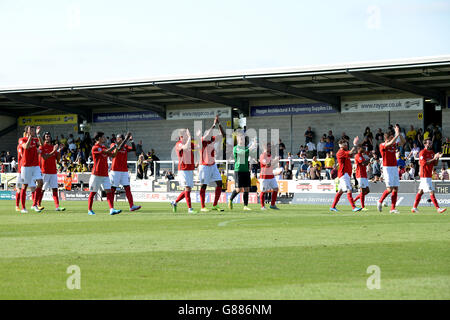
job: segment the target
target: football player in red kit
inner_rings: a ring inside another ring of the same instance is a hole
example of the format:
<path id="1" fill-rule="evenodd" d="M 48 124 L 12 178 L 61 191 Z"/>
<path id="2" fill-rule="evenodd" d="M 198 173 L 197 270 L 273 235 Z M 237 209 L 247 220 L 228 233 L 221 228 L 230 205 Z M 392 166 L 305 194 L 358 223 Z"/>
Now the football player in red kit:
<path id="1" fill-rule="evenodd" d="M 115 145 L 108 149 L 104 145 L 107 140 L 103 132 L 97 132 L 94 137 L 95 143 L 91 151 L 94 163 L 91 176 L 89 182 L 89 186 L 90 194 L 88 200 L 88 215 L 95 215 L 95 213 L 92 209 L 94 198 L 97 192 L 103 190 L 106 192 L 107 201 L 110 208 L 110 215 L 115 215 L 122 211 L 118 209 L 114 209 L 114 195 L 111 190 L 111 186 L 108 171 L 108 165 L 107 161 L 108 157 L 114 157 L 116 148 L 120 150 L 127 141 L 130 136 L 129 132 L 127 135 L 119 146 Z"/>
<path id="2" fill-rule="evenodd" d="M 348 150 L 348 141 L 345 139 L 340 139 L 339 144 L 340 149 L 336 154 L 337 159 L 339 168 L 338 170 L 339 184 L 339 191 L 336 193 L 335 198 L 330 211 L 335 212 L 339 211 L 336 206 L 341 196 L 344 192 L 347 192 L 347 197 L 350 204 L 352 208 L 353 212 L 361 211 L 361 208 L 355 206 L 352 195 L 352 187 L 350 177 L 352 174 L 352 165 L 350 159 L 352 155 L 356 153 L 356 146 L 359 142 L 359 138 L 355 137 L 353 141 L 354 147 L 350 150 Z"/>
<path id="3" fill-rule="evenodd" d="M 177 212 L 177 206 L 178 202 L 185 198 L 188 208 L 188 213 L 198 213 L 192 208 L 191 201 L 191 195 L 190 197 L 191 190 L 194 185 L 193 175 L 193 171 L 196 166 L 194 159 L 194 152 L 193 154 L 194 147 L 189 130 L 190 129 L 180 129 L 179 134 L 179 139 L 175 146 L 175 150 L 177 154 L 178 160 L 178 178 L 180 182 L 181 186 L 185 187 L 184 191 L 180 193 L 176 200 L 171 202 L 173 212 Z"/>
<path id="4" fill-rule="evenodd" d="M 218 206 L 218 203 L 222 189 L 222 179 L 216 163 L 215 162 L 215 149 L 214 145 L 217 137 L 212 135 L 212 131 L 217 125 L 223 138 L 225 135 L 224 131 L 219 121 L 219 117 L 217 115 L 212 126 L 209 130 L 208 129 L 201 138 L 201 149 L 199 171 L 199 177 L 201 185 L 200 193 L 201 211 L 206 212 L 211 211 L 205 207 L 206 189 L 208 185 L 214 182 L 216 185 L 215 194 L 212 209 L 220 212 L 225 211 Z M 201 137 L 201 132 L 197 135 Z"/>
<path id="5" fill-rule="evenodd" d="M 53 145 L 51 135 L 48 131 L 44 135 L 44 144 L 39 148 L 41 152 L 39 157 L 41 170 L 43 174 L 43 192 L 41 192 L 39 197 L 37 201 L 38 206 L 40 207 L 45 190 L 52 189 L 53 198 L 55 205 L 56 211 L 65 211 L 65 208 L 59 206 L 58 187 L 57 169 L 56 164 L 60 159 L 60 150 L 58 150 L 58 145 Z"/>
<path id="6" fill-rule="evenodd" d="M 380 151 L 383 162 L 383 176 L 387 188 L 382 195 L 377 204 L 377 208 L 380 213 L 382 210 L 383 202 L 388 195 L 391 194 L 391 208 L 390 213 L 400 213 L 396 208 L 396 204 L 397 200 L 399 183 L 399 173 L 397 164 L 396 151 L 397 147 L 405 144 L 405 140 L 400 133 L 400 129 L 397 124 L 395 127 L 395 135 L 391 132 L 386 132 L 384 135 L 385 142 L 380 144 Z M 399 139 L 399 143 L 396 141 Z"/>
<path id="7" fill-rule="evenodd" d="M 419 152 L 420 178 L 420 183 L 418 192 L 416 196 L 415 202 L 411 211 L 414 213 L 419 212 L 417 208 L 424 192 L 429 192 L 431 200 L 433 203 L 438 213 L 442 213 L 446 211 L 446 208 L 440 208 L 437 201 L 434 193 L 435 189 L 432 183 L 432 175 L 434 166 L 438 164 L 439 158 L 443 155 L 440 153 L 435 154 L 432 148 L 433 144 L 431 139 L 425 139 L 424 144 L 425 148 Z"/>
<path id="8" fill-rule="evenodd" d="M 260 183 L 261 189 L 260 198 L 261 210 L 266 210 L 264 203 L 264 196 L 266 192 L 271 192 L 271 202 L 270 209 L 278 210 L 280 209 L 276 206 L 276 202 L 278 191 L 278 184 L 273 172 L 273 168 L 279 162 L 279 156 L 272 159 L 271 148 L 271 144 L 268 142 L 264 148 L 264 152 L 260 156 L 259 160 L 261 168 L 260 179 Z"/>
<path id="9" fill-rule="evenodd" d="M 111 184 L 111 189 L 114 195 L 117 189 L 121 184 L 123 187 L 130 207 L 130 211 L 134 211 L 138 210 L 142 207 L 134 205 L 133 197 L 131 191 L 130 185 L 130 181 L 127 164 L 128 157 L 128 153 L 136 150 L 136 147 L 134 143 L 131 134 L 129 139 L 133 146 L 123 145 L 122 149 L 117 149 L 115 155 L 112 159 L 111 171 L 109 172 L 109 176 Z M 121 144 L 125 137 L 123 134 L 116 134 L 116 143 L 112 143 L 111 147 Z"/>
<path id="10" fill-rule="evenodd" d="M 357 197 L 353 198 L 355 203 L 358 199 L 361 201 L 361 211 L 369 211 L 365 206 L 365 196 L 370 192 L 369 187 L 367 176 L 367 166 L 370 162 L 370 158 L 362 152 L 365 150 L 359 145 L 357 149 L 358 153 L 354 156 L 356 166 L 356 170 L 355 174 L 358 181 L 360 192 Z"/>
<path id="11" fill-rule="evenodd" d="M 26 132 L 26 136 L 20 139 L 19 140 L 19 146 L 22 150 L 21 167 L 21 180 L 22 186 L 20 198 L 21 200 L 22 208 L 21 213 L 28 213 L 25 206 L 26 202 L 26 193 L 28 185 L 32 190 L 32 186 L 36 181 L 36 187 L 34 191 L 31 191 L 34 193 L 33 204 L 32 208 L 37 212 L 41 212 L 43 208 L 38 208 L 36 199 L 38 199 L 42 190 L 43 183 L 41 170 L 39 165 L 38 146 L 43 144 L 42 138 L 40 136 L 41 127 L 28 126 L 25 128 Z"/>

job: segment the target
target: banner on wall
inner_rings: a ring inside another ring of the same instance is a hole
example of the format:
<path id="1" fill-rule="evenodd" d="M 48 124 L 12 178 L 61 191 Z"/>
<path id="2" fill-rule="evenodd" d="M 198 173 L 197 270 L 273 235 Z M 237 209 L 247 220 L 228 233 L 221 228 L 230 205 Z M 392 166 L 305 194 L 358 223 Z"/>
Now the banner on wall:
<path id="1" fill-rule="evenodd" d="M 93 113 L 93 122 L 118 122 L 137 121 L 160 120 L 164 120 L 157 113 L 150 111 L 139 111 L 135 112 L 125 112 L 103 113 Z"/>
<path id="2" fill-rule="evenodd" d="M 412 98 L 408 99 L 401 99 L 381 100 L 359 101 L 341 102 L 341 113 L 362 112 L 367 112 L 390 111 L 398 111 L 419 110 L 423 110 L 423 98 Z"/>
<path id="3" fill-rule="evenodd" d="M 75 114 L 64 114 L 62 115 L 48 115 L 26 116 L 22 116 L 18 118 L 18 126 L 23 126 L 32 125 L 36 126 L 41 125 L 47 125 L 70 124 L 78 124 L 78 116 Z"/>
<path id="4" fill-rule="evenodd" d="M 308 114 L 336 113 L 337 112 L 331 105 L 324 103 L 310 103 L 308 104 L 298 104 L 280 105 L 258 106 L 251 107 L 250 115 L 253 117 L 260 116 L 280 116 L 285 115 Z"/>
<path id="5" fill-rule="evenodd" d="M 196 119 L 202 119 L 215 118 L 217 115 L 222 118 L 231 118 L 231 107 L 221 107 L 217 108 L 210 108 L 188 109 L 172 109 L 166 111 L 166 120 L 175 120 Z"/>

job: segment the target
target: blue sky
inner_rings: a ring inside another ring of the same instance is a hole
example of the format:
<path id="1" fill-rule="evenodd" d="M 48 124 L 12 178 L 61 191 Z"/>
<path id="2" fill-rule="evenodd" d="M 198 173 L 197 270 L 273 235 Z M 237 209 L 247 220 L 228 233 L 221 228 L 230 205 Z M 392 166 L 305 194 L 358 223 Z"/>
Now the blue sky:
<path id="1" fill-rule="evenodd" d="M 350 0 L 346 1 L 254 0 L 222 0 L 108 1 L 48 1 L 0 0 L 0 38 L 2 42 L 0 49 L 0 87 L 137 79 L 173 75 L 214 73 L 254 69 L 277 68 L 389 59 L 409 58 L 450 54 L 450 1 L 418 0 L 378 1 Z"/>

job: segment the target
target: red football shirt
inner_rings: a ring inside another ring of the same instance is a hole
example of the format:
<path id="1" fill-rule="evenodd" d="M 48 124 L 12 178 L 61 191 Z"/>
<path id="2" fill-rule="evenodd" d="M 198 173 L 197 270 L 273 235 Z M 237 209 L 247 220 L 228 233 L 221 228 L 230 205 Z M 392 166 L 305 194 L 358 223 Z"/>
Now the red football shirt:
<path id="1" fill-rule="evenodd" d="M 19 139 L 19 143 L 17 147 L 18 161 L 17 160 L 18 166 L 18 173 L 21 173 L 21 169 L 22 165 L 21 163 L 22 159 L 23 148 L 22 150 L 21 141 L 23 139 Z"/>
<path id="2" fill-rule="evenodd" d="M 182 148 L 183 144 L 181 140 L 176 143 L 176 150 L 178 158 L 179 163 L 178 164 L 178 170 L 189 171 L 191 171 L 195 169 L 194 156 L 193 149 L 194 151 L 194 145 L 191 141 L 191 145 L 190 149 L 183 150 Z"/>
<path id="3" fill-rule="evenodd" d="M 338 162 L 338 176 L 339 178 L 343 176 L 346 172 L 351 178 L 352 172 L 352 165 L 350 159 L 350 151 L 346 151 L 342 149 L 338 149 L 340 150 L 336 153 L 336 157 Z"/>
<path id="4" fill-rule="evenodd" d="M 22 166 L 24 167 L 28 167 L 39 166 L 38 148 L 39 140 L 38 138 L 32 138 L 32 141 L 31 141 L 28 149 L 23 148 L 23 147 L 29 139 L 26 137 L 22 138 L 21 137 L 22 141 L 21 144 L 23 149 L 22 158 Z"/>
<path id="5" fill-rule="evenodd" d="M 355 171 L 356 178 L 367 178 L 367 165 L 362 164 L 366 161 L 366 159 L 363 154 L 358 154 L 360 153 L 356 154 L 354 160 L 355 158 L 356 168 L 356 173 Z"/>
<path id="6" fill-rule="evenodd" d="M 57 174 L 57 168 L 56 163 L 57 157 L 57 153 L 47 159 L 45 159 L 41 156 L 44 154 L 48 154 L 52 152 L 54 148 L 55 147 L 51 144 L 44 143 L 44 145 L 39 148 L 42 152 L 40 156 L 39 155 L 40 161 L 40 165 L 42 173 L 47 174 Z"/>
<path id="7" fill-rule="evenodd" d="M 92 174 L 98 176 L 108 177 L 108 165 L 107 160 L 108 156 L 109 155 L 101 153 L 106 150 L 108 149 L 103 145 L 97 144 L 96 144 L 92 147 L 92 151 L 91 149 L 94 165 L 93 164 Z"/>
<path id="8" fill-rule="evenodd" d="M 385 143 L 381 143 L 380 146 L 380 151 L 383 161 L 383 166 L 386 167 L 397 167 L 396 151 L 397 147 L 397 143 L 395 143 L 390 146 L 386 147 Z"/>
<path id="9" fill-rule="evenodd" d="M 130 152 L 134 149 L 130 146 L 126 145 L 124 145 L 121 150 L 118 151 L 116 155 L 112 160 L 111 172 L 112 171 L 128 172 L 127 162 L 128 156 L 127 157 L 128 152 Z M 111 144 L 111 147 L 116 144 L 112 143 L 114 144 Z"/>
<path id="10" fill-rule="evenodd" d="M 434 155 L 435 155 L 434 151 L 425 149 L 423 149 L 419 154 L 420 175 L 421 178 L 432 178 L 432 174 L 435 163 L 433 162 L 432 162 L 428 164 L 426 162 L 432 159 L 433 159 Z"/>
<path id="11" fill-rule="evenodd" d="M 260 160 L 261 171 L 260 176 L 261 179 L 270 179 L 274 178 L 273 170 L 273 166 L 271 165 L 272 157 L 272 156 L 266 153 L 262 153 L 260 156 L 259 160 Z M 270 164 L 270 166 L 266 166 L 269 164 Z"/>
<path id="12" fill-rule="evenodd" d="M 205 141 L 202 139 L 201 163 L 204 165 L 210 166 L 215 164 L 215 150 L 214 148 L 215 136 L 212 136 L 210 141 Z"/>

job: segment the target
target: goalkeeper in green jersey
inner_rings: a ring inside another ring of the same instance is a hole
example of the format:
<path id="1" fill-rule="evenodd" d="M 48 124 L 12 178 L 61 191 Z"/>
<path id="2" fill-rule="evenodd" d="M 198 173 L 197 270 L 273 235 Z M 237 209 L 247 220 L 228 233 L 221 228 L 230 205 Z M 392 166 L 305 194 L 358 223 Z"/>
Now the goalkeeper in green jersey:
<path id="1" fill-rule="evenodd" d="M 237 196 L 239 192 L 243 191 L 244 210 L 252 210 L 248 207 L 249 191 L 251 183 L 249 161 L 250 151 L 257 147 L 256 137 L 251 146 L 248 146 L 248 138 L 243 132 L 239 132 L 236 137 L 237 139 L 237 145 L 233 147 L 234 165 L 234 170 L 235 190 L 233 190 L 232 194 L 228 202 L 228 206 L 231 211 L 233 208 L 233 199 Z"/>

